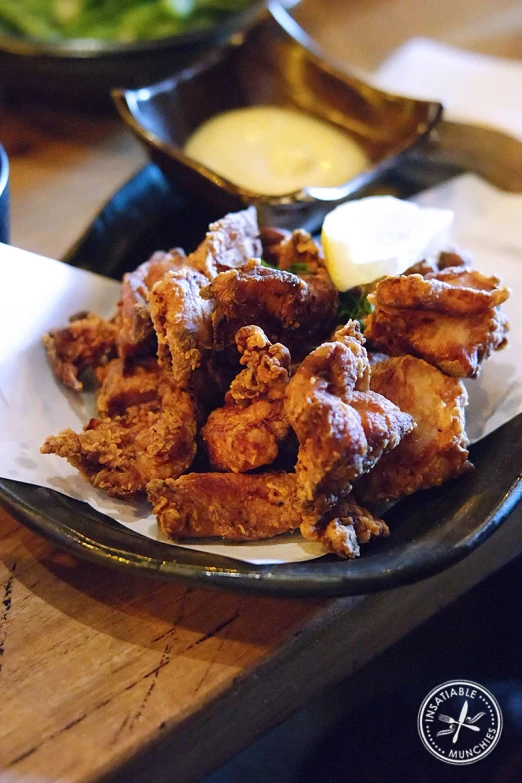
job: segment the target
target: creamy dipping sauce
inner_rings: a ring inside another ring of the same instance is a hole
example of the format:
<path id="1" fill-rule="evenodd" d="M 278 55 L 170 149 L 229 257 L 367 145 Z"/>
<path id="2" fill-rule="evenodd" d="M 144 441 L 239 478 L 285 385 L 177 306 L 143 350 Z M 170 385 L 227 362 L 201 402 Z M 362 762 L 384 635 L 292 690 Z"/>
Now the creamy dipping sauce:
<path id="1" fill-rule="evenodd" d="M 225 112 L 209 119 L 190 136 L 183 149 L 186 154 L 237 185 L 265 195 L 284 195 L 308 186 L 333 187 L 342 184 L 369 167 L 369 160 L 363 149 L 342 131 L 326 122 L 295 110 L 274 106 L 253 106 Z"/>

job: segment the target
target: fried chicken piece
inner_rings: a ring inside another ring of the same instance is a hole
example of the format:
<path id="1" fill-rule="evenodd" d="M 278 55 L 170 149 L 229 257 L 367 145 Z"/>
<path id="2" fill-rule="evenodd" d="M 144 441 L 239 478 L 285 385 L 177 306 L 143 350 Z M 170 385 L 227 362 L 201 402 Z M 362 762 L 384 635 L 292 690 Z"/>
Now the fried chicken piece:
<path id="1" fill-rule="evenodd" d="M 148 483 L 147 492 L 160 528 L 165 535 L 174 540 L 186 538 L 218 536 L 230 540 L 251 540 L 267 538 L 299 527 L 302 519 L 296 496 L 296 478 L 294 474 L 282 472 L 258 474 L 210 473 L 191 473 L 177 479 L 155 480 Z"/>
<path id="2" fill-rule="evenodd" d="M 210 225 L 205 239 L 195 252 L 186 257 L 182 248 L 175 248 L 168 252 L 157 252 L 146 262 L 130 273 L 124 275 L 119 306 L 120 326 L 121 330 L 118 339 L 118 351 L 121 358 L 153 353 L 155 346 L 155 336 L 149 310 L 148 294 L 155 284 L 163 279 L 167 272 L 192 268 L 206 277 L 205 284 L 219 272 L 242 265 L 250 258 L 261 254 L 261 243 L 258 237 L 257 215 L 254 206 L 240 212 L 228 214 L 222 219 Z"/>
<path id="3" fill-rule="evenodd" d="M 453 267 L 423 276 L 417 275 L 388 277 L 379 282 L 368 300 L 376 307 L 366 320 L 365 336 L 372 346 L 394 356 L 412 354 L 438 367 L 447 374 L 457 377 L 476 377 L 483 360 L 506 343 L 507 321 L 498 308 L 508 298 L 509 292 L 495 276 L 487 277 L 467 267 Z"/>
<path id="4" fill-rule="evenodd" d="M 261 327 L 272 342 L 281 342 L 290 347 L 302 348 L 306 342 L 326 336 L 331 329 L 337 306 L 337 292 L 329 278 L 319 275 L 308 275 L 302 278 L 288 272 L 263 267 L 258 261 L 250 260 L 244 267 L 219 274 L 201 293 L 204 298 L 212 301 L 215 306 L 212 316 L 213 340 L 216 349 L 222 349 L 233 343 L 236 332 L 243 326 L 254 323 Z"/>
<path id="5" fill-rule="evenodd" d="M 202 430 L 211 463 L 216 469 L 241 473 L 273 462 L 277 458 L 280 442 L 288 435 L 289 423 L 284 410 L 284 396 L 289 378 L 290 354 L 282 344 L 277 343 L 272 345 L 262 330 L 256 326 L 241 327 L 236 336 L 236 344 L 241 356 L 240 361 L 245 367 L 234 380 L 225 398 L 225 406 L 212 412 Z"/>
<path id="6" fill-rule="evenodd" d="M 392 452 L 383 456 L 373 469 L 356 483 L 356 496 L 363 500 L 385 500 L 413 493 L 417 490 L 439 485 L 457 476 L 469 467 L 464 410 L 467 403 L 467 392 L 461 381 L 446 375 L 423 360 L 410 356 L 402 356 L 388 359 L 372 367 L 371 389 L 375 392 L 382 394 L 412 416 L 417 425 Z"/>
<path id="7" fill-rule="evenodd" d="M 447 250 L 441 251 L 437 260 L 437 270 L 433 271 L 441 271 L 452 266 L 452 268 L 462 266 L 471 267 L 472 265 L 471 258 L 468 253 L 456 247 L 452 247 Z"/>
<path id="8" fill-rule="evenodd" d="M 97 394 L 97 406 L 99 413 L 103 416 L 111 416 L 121 415 L 130 407 L 149 402 L 158 398 L 161 384 L 165 379 L 165 373 L 159 366 L 157 360 L 153 358 L 142 359 L 140 363 L 125 363 L 122 359 L 118 358 L 109 362 L 106 366 L 98 368 L 96 372 L 98 380 L 101 384 Z"/>
<path id="9" fill-rule="evenodd" d="M 336 507 L 318 521 L 312 515 L 300 525 L 300 530 L 304 539 L 309 541 L 320 542 L 330 551 L 340 556 L 352 559 L 360 555 L 360 544 L 368 543 L 372 537 L 385 537 L 389 535 L 388 525 L 381 519 L 373 516 L 371 512 L 357 504 L 354 498 L 350 495 L 340 501 Z"/>
<path id="10" fill-rule="evenodd" d="M 68 429 L 56 436 L 48 436 L 40 451 L 44 454 L 55 454 L 68 460 L 93 486 L 106 490 L 110 497 L 128 498 L 144 491 L 148 482 L 154 479 L 176 478 L 190 467 L 196 452 L 195 438 L 197 430 L 195 406 L 189 394 L 164 382 L 157 400 L 129 407 L 123 415 L 112 418 L 92 418 L 80 434 Z"/>
<path id="11" fill-rule="evenodd" d="M 264 226 L 260 228 L 259 236 L 262 247 L 262 259 L 273 266 L 277 266 L 278 262 L 277 249 L 280 244 L 291 236 L 291 231 L 284 229 Z"/>
<path id="12" fill-rule="evenodd" d="M 503 347 L 508 326 L 505 317 L 496 309 L 488 310 L 481 314 L 466 318 L 412 310 L 378 307 L 369 318 L 365 332 L 370 344 L 394 356 L 411 354 L 423 359 L 442 370 L 445 374 L 457 377 L 477 377 L 482 361 L 490 355 L 491 351 Z"/>
<path id="13" fill-rule="evenodd" d="M 365 347 L 364 349 L 365 339 L 361 332 L 359 323 L 354 320 L 350 320 L 344 325 L 337 327 L 331 337 L 331 342 L 339 342 L 344 344 L 351 352 L 355 359 L 354 369 L 356 374 L 350 378 L 349 383 L 352 389 L 360 391 L 366 391 L 370 389 L 371 362 Z"/>
<path id="14" fill-rule="evenodd" d="M 403 273 L 406 275 L 416 274 L 425 275 L 432 273 L 436 273 L 450 267 L 471 266 L 471 262 L 469 257 L 456 249 L 452 248 L 445 251 L 441 251 L 438 258 L 425 259 L 410 267 Z"/>
<path id="15" fill-rule="evenodd" d="M 296 229 L 289 237 L 283 237 L 281 241 L 270 246 L 270 254 L 274 264 L 281 270 L 293 272 L 300 275 L 305 274 L 316 274 L 320 271 L 326 272 L 324 265 L 324 257 L 321 249 L 308 232 L 302 229 Z"/>
<path id="16" fill-rule="evenodd" d="M 81 312 L 75 315 L 71 316 L 69 326 L 52 330 L 43 336 L 42 340 L 47 354 L 48 361 L 56 377 L 66 386 L 76 391 L 82 391 L 83 384 L 78 377 L 82 372 L 89 368 L 95 368 L 102 365 L 114 355 L 117 336 L 117 327 L 113 322 L 109 322 L 89 312 Z"/>
<path id="17" fill-rule="evenodd" d="M 340 496 L 348 493 L 354 480 L 372 467 L 383 454 L 397 446 L 401 439 L 415 426 L 412 417 L 381 395 L 368 391 L 353 391 L 361 372 L 359 357 L 360 335 L 353 338 L 357 348 L 353 352 L 346 344 L 349 338 L 346 334 L 344 342 L 325 343 L 308 355 L 292 378 L 287 389 L 285 409 L 291 424 L 299 439 L 298 461 L 296 467 L 300 499 L 306 503 L 313 503 L 319 495 L 336 500 Z"/>
<path id="18" fill-rule="evenodd" d="M 119 304 L 119 331 L 117 341 L 118 353 L 121 359 L 125 359 L 139 355 L 154 354 L 156 346 L 155 335 L 149 311 L 148 294 L 154 284 L 163 278 L 167 272 L 182 268 L 186 263 L 186 257 L 184 251 L 180 248 L 175 248 L 167 253 L 160 251 L 154 253 L 152 257 L 133 271 L 125 274 L 123 278 Z"/>
<path id="19" fill-rule="evenodd" d="M 496 276 L 486 276 L 468 267 L 452 267 L 436 272 L 432 272 L 422 276 L 418 274 L 386 277 L 376 287 L 376 301 L 379 306 L 420 310 L 427 310 L 454 316 L 467 316 L 476 315 L 501 304 L 509 298 L 509 291 Z"/>
<path id="20" fill-rule="evenodd" d="M 150 313 L 158 341 L 158 360 L 161 367 L 169 370 L 177 386 L 186 386 L 193 371 L 201 365 L 204 354 L 211 347 L 211 315 L 213 304 L 201 298 L 200 291 L 208 282 L 204 275 L 193 269 L 186 267 L 174 272 L 168 272 L 160 281 L 155 284 L 149 294 Z"/>
<path id="21" fill-rule="evenodd" d="M 218 274 L 225 271 L 243 266 L 251 258 L 261 258 L 262 249 L 255 207 L 251 206 L 244 210 L 234 213 L 229 213 L 223 218 L 211 224 L 204 240 L 196 250 L 187 259 L 188 264 L 211 280 Z"/>

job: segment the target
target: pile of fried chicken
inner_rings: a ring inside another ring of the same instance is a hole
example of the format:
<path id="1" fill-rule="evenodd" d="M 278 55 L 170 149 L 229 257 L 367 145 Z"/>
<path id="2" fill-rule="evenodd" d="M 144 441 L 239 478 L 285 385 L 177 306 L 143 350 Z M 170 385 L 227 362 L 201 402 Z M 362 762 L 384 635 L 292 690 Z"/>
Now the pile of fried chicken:
<path id="1" fill-rule="evenodd" d="M 372 311 L 360 325 L 358 320 L 338 323 L 338 294 L 329 277 L 320 246 L 304 231 L 258 230 L 255 208 L 249 208 L 211 224 L 202 244 L 188 256 L 180 248 L 158 253 L 124 277 L 116 315 L 109 322 L 85 311 L 72 317 L 68 326 L 51 331 L 43 339 L 51 367 L 62 384 L 80 393 L 86 373 L 96 377 L 98 416 L 90 420 L 79 434 L 70 429 L 46 439 L 41 452 L 65 457 L 94 486 L 125 500 L 147 493 L 161 529 L 171 540 L 215 536 L 234 541 L 261 539 L 299 528 L 305 540 L 318 541 L 340 556 L 356 557 L 361 543 L 389 534 L 387 524 L 365 507 L 441 484 L 469 469 L 464 412 L 468 397 L 461 379 L 476 377 L 482 361 L 506 343 L 507 323 L 499 308 L 510 294 L 497 277 L 482 275 L 455 252 L 446 252 L 401 274 L 376 281 L 368 298 Z"/>

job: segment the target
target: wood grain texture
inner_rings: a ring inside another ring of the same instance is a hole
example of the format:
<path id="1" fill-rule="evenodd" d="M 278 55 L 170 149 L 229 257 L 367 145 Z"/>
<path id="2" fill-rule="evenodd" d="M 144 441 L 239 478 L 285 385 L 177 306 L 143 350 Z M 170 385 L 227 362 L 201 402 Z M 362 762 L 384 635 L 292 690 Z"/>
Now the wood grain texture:
<path id="1" fill-rule="evenodd" d="M 1 653 L 0 783 L 38 779 L 39 783 L 105 780 L 119 783 L 172 781 L 192 781 L 214 768 L 322 690 L 349 674 L 521 551 L 522 513 L 514 514 L 486 544 L 451 570 L 418 584 L 374 596 L 321 602 L 258 598 L 138 579 L 75 560 L 15 523 L 6 513 L 0 513 L 0 635 Z"/>
<path id="2" fill-rule="evenodd" d="M 317 602 L 277 601 L 188 588 L 182 585 L 132 578 L 75 560 L 23 528 L 2 512 L 0 519 L 0 592 L 3 609 L 0 622 L 1 658 L 1 700 L 0 757 L 5 769 L 15 768 L 18 776 L 37 770 L 48 779 L 84 780 L 111 758 L 138 749 L 166 720 L 177 722 L 220 691 L 237 676 L 265 656 L 284 637 L 300 630 L 321 604 Z"/>
<path id="3" fill-rule="evenodd" d="M 522 509 L 518 510 L 488 542 L 464 561 L 443 574 L 416 585 L 370 597 L 320 601 L 259 598 L 140 579 L 78 561 L 27 530 L 0 510 L 0 783 L 109 781 L 119 783 L 197 780 L 332 683 L 349 674 L 521 551 Z M 141 150 L 116 121 L 88 119 L 58 111 L 19 109 L 1 114 L 0 138 L 11 154 L 13 244 L 58 258 L 78 236 L 103 201 L 144 162 Z M 336 59 L 370 70 L 410 35 L 433 35 L 454 44 L 508 56 L 522 56 L 522 10 L 518 0 L 437 0 L 303 0 L 299 18 Z"/>

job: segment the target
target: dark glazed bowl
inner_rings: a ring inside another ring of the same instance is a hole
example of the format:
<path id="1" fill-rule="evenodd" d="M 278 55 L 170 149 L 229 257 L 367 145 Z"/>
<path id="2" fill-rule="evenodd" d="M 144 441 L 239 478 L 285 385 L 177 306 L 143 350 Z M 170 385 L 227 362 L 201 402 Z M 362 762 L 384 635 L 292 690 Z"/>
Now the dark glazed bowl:
<path id="1" fill-rule="evenodd" d="M 9 165 L 7 156 L 2 146 L 0 146 L 0 242 L 7 243 L 9 240 Z"/>
<path id="2" fill-rule="evenodd" d="M 111 107 L 110 92 L 111 88 L 135 88 L 165 77 L 195 61 L 215 46 L 222 45 L 235 33 L 247 29 L 265 12 L 266 0 L 253 0 L 251 7 L 239 13 L 231 14 L 219 24 L 206 29 L 160 39 L 130 43 L 119 43 L 94 39 L 62 40 L 53 43 L 0 34 L 0 87 L 7 88 L 8 97 L 17 100 L 34 100 L 84 108 L 106 109 Z"/>
<path id="3" fill-rule="evenodd" d="M 246 204 L 256 204 L 262 223 L 288 227 L 316 228 L 325 214 L 337 204 L 351 197 L 359 196 L 408 150 L 423 142 L 440 119 L 443 107 L 438 103 L 416 100 L 385 93 L 328 63 L 284 8 L 278 2 L 269 2 L 269 15 L 243 35 L 238 36 L 194 66 L 163 81 L 138 90 L 114 90 L 113 97 L 121 116 L 148 151 L 151 158 L 171 180 L 224 211 L 237 209 Z M 263 195 L 236 185 L 183 153 L 183 145 L 192 132 L 210 117 L 227 110 L 245 106 L 268 104 L 294 107 L 335 124 L 358 142 L 365 150 L 371 162 L 369 169 L 343 185 L 333 188 L 308 188 L 282 196 Z"/>

